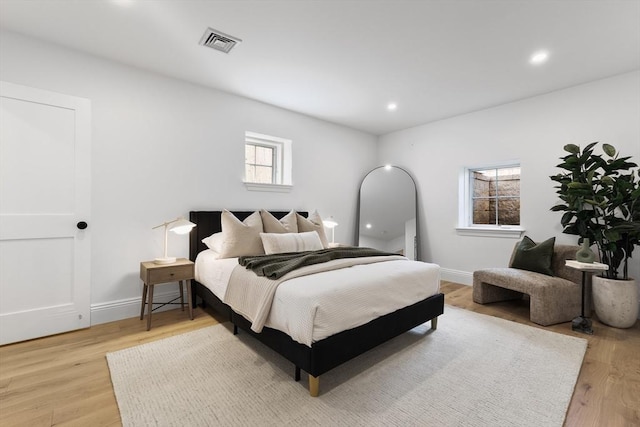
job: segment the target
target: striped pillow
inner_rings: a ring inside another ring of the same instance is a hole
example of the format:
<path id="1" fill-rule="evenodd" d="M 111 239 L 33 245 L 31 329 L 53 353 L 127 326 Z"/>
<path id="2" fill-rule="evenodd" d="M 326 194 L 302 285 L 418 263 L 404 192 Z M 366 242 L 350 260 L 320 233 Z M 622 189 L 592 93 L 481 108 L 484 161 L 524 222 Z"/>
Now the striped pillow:
<path id="1" fill-rule="evenodd" d="M 266 254 L 270 254 L 290 252 L 297 252 L 319 250 L 324 248 L 317 232 L 312 230 L 311 232 L 295 233 L 260 233 L 260 235 L 263 245 Z"/>

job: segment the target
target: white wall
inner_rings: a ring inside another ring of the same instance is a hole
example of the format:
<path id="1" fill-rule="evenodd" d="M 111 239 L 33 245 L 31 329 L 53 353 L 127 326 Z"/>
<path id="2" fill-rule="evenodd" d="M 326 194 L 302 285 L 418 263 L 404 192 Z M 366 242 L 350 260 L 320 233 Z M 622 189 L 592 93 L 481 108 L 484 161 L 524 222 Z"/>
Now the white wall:
<path id="1" fill-rule="evenodd" d="M 162 232 L 151 227 L 195 209 L 318 209 L 322 216 L 334 215 L 340 224 L 335 230 L 337 242 L 351 243 L 354 232 L 355 213 L 359 183 L 366 173 L 376 165 L 376 137 L 268 105 L 132 68 L 4 31 L 0 36 L 0 80 L 91 99 L 92 106 L 92 216 L 89 222 L 92 239 L 92 324 L 136 315 L 139 309 L 141 285 L 138 275 L 140 261 L 152 259 L 162 253 Z M 246 130 L 293 139 L 293 191 L 289 193 L 270 193 L 247 191 L 242 183 L 244 155 L 244 134 Z M 172 235 L 169 244 L 171 255 L 188 256 L 188 238 Z"/>
<path id="2" fill-rule="evenodd" d="M 420 198 L 419 203 L 422 259 L 441 264 L 443 279 L 470 284 L 472 271 L 480 268 L 507 266 L 515 239 L 458 236 L 455 231 L 458 215 L 458 189 L 459 175 L 464 167 L 517 159 L 521 161 L 521 224 L 533 240 L 542 240 L 555 235 L 557 243 L 576 244 L 576 236 L 563 234 L 559 221 L 562 214 L 549 211 L 557 200 L 553 183 L 548 177 L 561 171 L 555 167 L 564 153 L 562 146 L 570 142 L 582 146 L 594 141 L 607 142 L 616 147 L 622 155 L 631 156 L 636 163 L 640 163 L 640 72 L 636 71 L 564 90 L 388 134 L 379 138 L 379 163 L 397 165 L 407 169 L 416 179 Z M 630 269 L 630 275 L 640 280 L 640 248 L 636 248 Z"/>
<path id="3" fill-rule="evenodd" d="M 388 241 L 384 250 L 389 252 L 400 253 L 406 256 L 408 256 L 405 250 L 405 235 L 401 235 L 389 241 Z"/>
<path id="4" fill-rule="evenodd" d="M 360 235 L 358 245 L 361 247 L 367 247 L 374 248 L 380 250 L 387 250 L 387 246 L 388 244 L 387 240 L 375 238 L 370 236 Z"/>
<path id="5" fill-rule="evenodd" d="M 333 215 L 337 219 L 336 242 L 351 243 L 354 230 L 356 199 L 361 178 L 377 165 L 391 163 L 407 169 L 416 180 L 420 197 L 419 205 L 422 258 L 442 265 L 444 279 L 470 284 L 471 272 L 482 267 L 506 265 L 515 240 L 458 236 L 455 232 L 458 210 L 458 175 L 465 166 L 518 158 L 522 165 L 522 224 L 535 241 L 556 235 L 558 243 L 575 243 L 575 236 L 561 234 L 560 215 L 549 211 L 556 199 L 550 175 L 557 173 L 556 165 L 566 143 L 586 144 L 593 141 L 606 141 L 640 163 L 640 71 L 385 135 L 379 138 L 376 152 L 376 137 L 268 105 L 139 70 L 3 31 L 0 35 L 0 79 L 11 82 L 91 99 L 93 112 L 92 179 L 92 323 L 136 316 L 142 287 L 138 278 L 138 262 L 156 257 L 162 251 L 162 234 L 151 227 L 194 209 L 287 209 L 318 209 L 323 216 Z M 248 192 L 241 183 L 243 171 L 243 137 L 246 130 L 293 139 L 294 189 L 291 193 Z M 172 255 L 187 256 L 187 241 L 184 236 L 171 236 Z M 640 248 L 636 250 L 630 274 L 640 279 Z"/>

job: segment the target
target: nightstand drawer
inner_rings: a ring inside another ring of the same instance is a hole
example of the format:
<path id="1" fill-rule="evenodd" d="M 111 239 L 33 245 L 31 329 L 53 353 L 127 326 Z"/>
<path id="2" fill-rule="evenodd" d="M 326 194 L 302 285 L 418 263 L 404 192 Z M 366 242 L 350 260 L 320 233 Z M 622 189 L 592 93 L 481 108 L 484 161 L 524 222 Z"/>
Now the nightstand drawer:
<path id="1" fill-rule="evenodd" d="M 193 278 L 194 270 L 193 265 L 182 265 L 178 266 L 173 266 L 165 268 L 160 268 L 148 270 L 148 284 L 153 283 L 153 284 L 185 280 Z"/>

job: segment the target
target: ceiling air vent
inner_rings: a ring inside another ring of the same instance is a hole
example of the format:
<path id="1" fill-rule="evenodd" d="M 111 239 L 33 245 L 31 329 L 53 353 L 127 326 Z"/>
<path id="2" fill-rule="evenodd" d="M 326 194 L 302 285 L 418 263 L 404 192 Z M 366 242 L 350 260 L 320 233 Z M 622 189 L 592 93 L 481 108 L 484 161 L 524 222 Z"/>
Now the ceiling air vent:
<path id="1" fill-rule="evenodd" d="M 205 46 L 227 53 L 238 43 L 242 41 L 241 39 L 228 35 L 217 30 L 208 27 L 200 41 L 201 45 Z"/>

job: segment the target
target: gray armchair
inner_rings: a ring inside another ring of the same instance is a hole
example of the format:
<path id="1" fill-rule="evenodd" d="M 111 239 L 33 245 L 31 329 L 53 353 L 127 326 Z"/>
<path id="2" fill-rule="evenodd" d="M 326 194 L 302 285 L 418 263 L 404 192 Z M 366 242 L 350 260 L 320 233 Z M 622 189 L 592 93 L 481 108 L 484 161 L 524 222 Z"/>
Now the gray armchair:
<path id="1" fill-rule="evenodd" d="M 581 314 L 582 294 L 581 282 L 582 278 L 581 272 L 565 266 L 565 260 L 574 259 L 579 246 L 555 245 L 552 260 L 553 277 L 540 273 L 512 268 L 489 268 L 475 271 L 473 275 L 473 300 L 477 303 L 484 304 L 502 301 L 521 299 L 526 294 L 530 299 L 530 321 L 545 326 L 570 321 Z M 585 306 L 585 314 L 590 313 L 590 297 L 588 297 Z M 587 296 L 591 295 L 589 281 L 585 290 Z"/>

